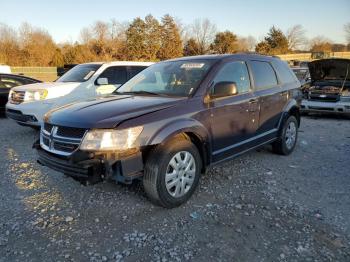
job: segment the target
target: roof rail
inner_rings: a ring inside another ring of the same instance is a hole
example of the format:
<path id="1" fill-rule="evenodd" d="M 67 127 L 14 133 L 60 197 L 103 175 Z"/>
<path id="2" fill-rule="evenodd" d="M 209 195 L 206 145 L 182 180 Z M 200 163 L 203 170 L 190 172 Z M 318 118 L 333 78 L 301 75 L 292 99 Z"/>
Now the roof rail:
<path id="1" fill-rule="evenodd" d="M 265 55 L 257 52 L 251 51 L 246 51 L 244 52 L 240 52 L 236 54 L 249 54 L 254 55 L 267 56 L 276 58 L 280 59 L 281 58 L 275 55 Z"/>

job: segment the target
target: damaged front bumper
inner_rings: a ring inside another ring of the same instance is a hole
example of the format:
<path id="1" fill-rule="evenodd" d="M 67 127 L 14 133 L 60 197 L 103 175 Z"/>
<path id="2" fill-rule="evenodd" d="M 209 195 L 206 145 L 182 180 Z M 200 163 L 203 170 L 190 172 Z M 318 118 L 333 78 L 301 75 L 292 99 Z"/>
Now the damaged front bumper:
<path id="1" fill-rule="evenodd" d="M 335 102 L 329 102 L 315 101 L 303 99 L 301 105 L 301 112 L 312 112 L 329 113 L 346 114 L 350 114 L 350 100 L 349 102 L 341 101 L 342 100 Z"/>
<path id="2" fill-rule="evenodd" d="M 92 182 L 96 182 L 109 179 L 122 183 L 129 184 L 135 179 L 142 177 L 143 173 L 143 163 L 142 154 L 139 150 L 135 150 L 132 152 L 124 152 L 124 154 L 108 152 L 87 152 L 78 150 L 68 157 L 61 156 L 48 152 L 41 148 L 39 140 L 32 146 L 37 149 L 38 157 L 37 162 L 42 165 L 67 175 L 81 179 L 88 180 Z"/>

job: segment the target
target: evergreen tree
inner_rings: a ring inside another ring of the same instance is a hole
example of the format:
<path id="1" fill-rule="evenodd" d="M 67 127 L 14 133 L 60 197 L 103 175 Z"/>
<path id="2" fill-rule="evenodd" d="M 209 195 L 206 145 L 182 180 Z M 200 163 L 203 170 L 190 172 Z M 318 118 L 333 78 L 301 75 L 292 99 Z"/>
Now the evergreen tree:
<path id="1" fill-rule="evenodd" d="M 174 18 L 167 14 L 167 15 L 163 16 L 162 20 L 161 31 L 161 45 L 158 53 L 158 57 L 160 60 L 164 60 L 178 57 L 182 56 L 183 51 L 182 42 L 180 34 L 180 31 L 177 25 L 174 20 Z"/>
<path id="2" fill-rule="evenodd" d="M 139 17 L 133 20 L 133 21 L 128 28 L 126 32 L 126 50 L 125 48 L 126 55 L 129 60 L 142 60 L 146 47 L 146 25 L 144 21 L 140 18 Z"/>
<path id="3" fill-rule="evenodd" d="M 288 53 L 289 49 L 288 46 L 288 40 L 287 38 L 281 30 L 273 26 L 269 31 L 268 35 L 266 36 L 264 40 L 259 43 L 256 47 L 256 52 L 258 52 L 264 54 L 274 55 L 279 54 L 284 54 Z"/>
<path id="4" fill-rule="evenodd" d="M 237 37 L 236 35 L 229 31 L 224 31 L 226 32 L 220 32 L 216 34 L 214 41 L 211 45 L 211 49 L 214 53 L 221 54 L 230 53 L 234 53 L 238 51 Z"/>
<path id="5" fill-rule="evenodd" d="M 201 54 L 201 50 L 200 46 L 195 39 L 191 38 L 186 42 L 183 52 L 184 56 L 190 56 L 199 55 Z"/>

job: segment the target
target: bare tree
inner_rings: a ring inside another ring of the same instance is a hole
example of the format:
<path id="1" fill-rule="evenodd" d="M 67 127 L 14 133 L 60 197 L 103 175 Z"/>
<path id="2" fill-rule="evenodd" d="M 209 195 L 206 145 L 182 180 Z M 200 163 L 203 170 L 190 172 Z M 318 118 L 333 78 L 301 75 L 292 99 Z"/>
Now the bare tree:
<path id="1" fill-rule="evenodd" d="M 238 37 L 238 51 L 244 51 L 242 52 L 250 51 L 248 52 L 254 51 L 256 43 L 256 39 L 252 36 L 247 36 L 249 37 Z"/>
<path id="2" fill-rule="evenodd" d="M 310 50 L 313 52 L 328 52 L 332 51 L 332 41 L 329 39 L 323 36 L 318 36 L 311 39 L 310 44 Z"/>
<path id="3" fill-rule="evenodd" d="M 84 27 L 80 32 L 80 37 L 79 37 L 81 42 L 84 44 L 88 44 L 91 40 L 93 38 L 92 33 L 90 29 L 86 27 Z"/>
<path id="4" fill-rule="evenodd" d="M 344 29 L 346 34 L 346 39 L 349 44 L 350 44 L 350 22 L 344 25 Z"/>
<path id="5" fill-rule="evenodd" d="M 120 40 L 124 40 L 126 39 L 126 35 L 125 33 L 129 25 L 129 23 L 127 22 L 119 22 L 114 19 L 112 19 L 110 25 L 110 36 L 112 40 L 116 39 L 117 38 Z"/>
<path id="6" fill-rule="evenodd" d="M 109 25 L 106 23 L 102 21 L 96 21 L 94 25 L 93 26 L 93 32 L 97 40 L 102 42 L 106 40 L 109 36 Z"/>
<path id="7" fill-rule="evenodd" d="M 304 48 L 306 44 L 307 40 L 305 36 L 306 31 L 305 30 L 302 26 L 302 25 L 298 24 L 300 25 L 295 25 L 288 29 L 286 33 L 286 35 L 288 42 L 288 46 L 290 50 L 294 50 L 302 48 Z"/>
<path id="8" fill-rule="evenodd" d="M 195 39 L 199 45 L 200 49 L 200 53 L 205 54 L 209 49 L 210 45 L 215 37 L 217 30 L 217 29 L 216 25 L 212 23 L 209 19 L 205 18 L 206 19 L 196 19 L 192 25 L 190 27 L 191 37 Z"/>

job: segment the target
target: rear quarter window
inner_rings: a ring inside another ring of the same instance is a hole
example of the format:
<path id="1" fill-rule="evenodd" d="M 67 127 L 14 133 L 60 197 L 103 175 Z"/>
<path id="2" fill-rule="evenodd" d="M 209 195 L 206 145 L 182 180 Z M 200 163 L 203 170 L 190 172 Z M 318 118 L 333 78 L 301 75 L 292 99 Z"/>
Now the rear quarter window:
<path id="1" fill-rule="evenodd" d="M 275 72 L 270 63 L 263 61 L 250 61 L 251 68 L 254 79 L 254 82 L 256 90 L 263 90 L 277 85 L 278 84 Z"/>
<path id="2" fill-rule="evenodd" d="M 284 83 L 289 83 L 294 82 L 297 80 L 296 77 L 292 71 L 289 67 L 287 63 L 281 60 L 282 61 L 273 61 L 272 63 L 278 75 L 281 82 Z"/>

